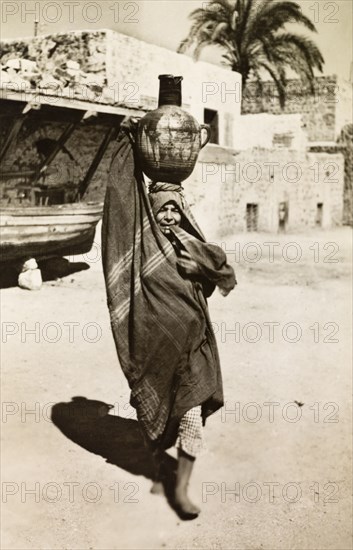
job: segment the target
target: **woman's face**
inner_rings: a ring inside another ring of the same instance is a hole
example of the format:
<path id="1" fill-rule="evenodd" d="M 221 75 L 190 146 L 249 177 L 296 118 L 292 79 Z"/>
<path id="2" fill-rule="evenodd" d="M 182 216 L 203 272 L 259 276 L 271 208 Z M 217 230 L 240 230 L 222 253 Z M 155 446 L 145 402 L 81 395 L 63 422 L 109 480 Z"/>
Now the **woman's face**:
<path id="1" fill-rule="evenodd" d="M 181 221 L 181 213 L 179 207 L 173 202 L 171 201 L 163 205 L 156 215 L 156 221 L 160 228 L 163 233 L 168 233 L 169 229 L 175 226 L 179 226 Z"/>

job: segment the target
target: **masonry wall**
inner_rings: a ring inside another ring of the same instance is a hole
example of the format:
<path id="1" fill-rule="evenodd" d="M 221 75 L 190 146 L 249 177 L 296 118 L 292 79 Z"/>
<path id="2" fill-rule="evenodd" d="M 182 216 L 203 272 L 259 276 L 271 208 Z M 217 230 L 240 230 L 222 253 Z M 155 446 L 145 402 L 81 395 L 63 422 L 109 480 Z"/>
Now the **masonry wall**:
<path id="1" fill-rule="evenodd" d="M 68 189 L 72 188 L 73 197 L 79 183 L 87 172 L 88 167 L 92 161 L 106 132 L 106 128 L 102 126 L 79 126 L 65 144 L 65 150 L 60 150 L 45 176 L 40 182 L 51 187 L 55 187 L 65 185 Z M 42 160 L 37 151 L 36 142 L 44 138 L 57 140 L 67 125 L 58 123 L 44 123 L 39 126 L 26 122 L 21 129 L 16 145 L 2 164 L 2 172 L 18 173 L 18 177 L 13 177 L 5 182 L 0 182 L 0 194 L 6 204 L 6 197 L 17 196 L 11 190 L 20 185 L 26 185 L 29 181 L 24 173 L 29 170 L 36 171 Z M 103 201 L 108 177 L 108 172 L 115 146 L 115 142 L 111 142 L 93 177 L 85 197 L 86 201 Z"/>
<path id="2" fill-rule="evenodd" d="M 2 42 L 0 59 L 2 66 L 1 80 L 3 88 L 8 84 L 13 89 L 39 92 L 38 102 L 43 95 L 125 108 L 144 112 L 157 107 L 159 85 L 158 74 L 171 74 L 183 76 L 183 106 L 196 117 L 199 122 L 204 123 L 204 108 L 219 111 L 219 141 L 222 146 L 234 146 L 237 120 L 240 116 L 241 94 L 241 79 L 240 74 L 209 63 L 194 62 L 191 58 L 110 30 L 102 30 L 93 32 L 78 31 L 15 41 Z"/>
<path id="3" fill-rule="evenodd" d="M 206 219 L 206 224 L 209 231 L 208 236 L 213 237 L 247 231 L 246 208 L 248 204 L 258 204 L 258 231 L 278 232 L 279 223 L 279 203 L 287 202 L 289 206 L 289 214 L 286 231 L 299 231 L 316 227 L 317 207 L 319 203 L 323 204 L 322 227 L 327 228 L 342 224 L 343 210 L 344 162 L 342 154 L 318 153 L 308 153 L 304 151 L 278 151 L 262 149 L 253 149 L 237 153 L 233 151 L 223 152 L 210 148 L 203 154 L 190 182 L 186 182 L 185 187 L 190 198 L 196 205 L 196 212 L 202 226 L 202 219 Z"/>
<path id="4" fill-rule="evenodd" d="M 283 201 L 289 203 L 288 231 L 302 230 L 316 226 L 317 203 L 323 203 L 323 228 L 341 224 L 343 212 L 344 161 L 343 154 L 281 150 L 253 149 L 240 152 L 210 144 L 202 151 L 193 174 L 184 183 L 185 194 L 200 224 L 205 230 L 208 238 L 246 231 L 246 204 L 259 204 L 258 231 L 278 231 L 278 204 Z M 60 152 L 53 164 L 54 172 L 48 176 L 46 183 L 53 185 L 70 181 L 75 188 L 83 176 L 97 149 L 105 131 L 103 127 L 82 127 L 77 129 L 67 142 L 66 147 L 73 157 L 72 161 L 65 152 Z M 16 148 L 6 161 L 5 169 L 18 170 L 19 178 L 12 181 L 14 185 L 26 181 L 20 174 L 23 170 L 36 168 L 40 160 L 34 143 L 43 137 L 58 138 L 64 127 L 60 124 L 47 123 L 41 127 L 33 129 L 25 125 Z M 86 195 L 86 200 L 103 200 L 108 177 L 108 172 L 115 145 L 113 141 L 102 160 Z"/>
<path id="5" fill-rule="evenodd" d="M 121 83 L 120 87 L 124 89 L 124 83 L 131 83 L 126 87 L 129 92 L 129 103 L 134 102 L 135 106 L 145 109 L 156 108 L 159 88 L 158 74 L 171 74 L 183 76 L 182 88 L 184 108 L 190 111 L 201 124 L 204 119 L 204 109 L 209 109 L 219 112 L 219 145 L 233 147 L 235 143 L 237 128 L 237 122 L 240 117 L 241 93 L 241 78 L 239 74 L 208 63 L 200 62 L 195 63 L 190 57 L 178 54 L 151 44 L 146 44 L 124 35 L 108 31 L 107 68 L 108 85 L 112 87 L 116 83 Z"/>
<path id="6" fill-rule="evenodd" d="M 244 114 L 269 113 L 274 114 L 292 114 L 299 113 L 303 115 L 303 126 L 306 130 L 309 141 L 334 141 L 336 137 L 336 110 L 340 100 L 338 92 L 339 92 L 336 76 L 323 76 L 315 78 L 315 90 L 314 94 L 297 79 L 289 81 L 287 87 L 287 99 L 284 109 L 282 110 L 279 103 L 278 96 L 275 85 L 271 82 L 265 82 L 261 93 L 256 85 L 251 83 L 247 85 L 247 89 L 243 97 L 242 112 Z"/>
<path id="7" fill-rule="evenodd" d="M 257 113 L 259 114 L 242 115 L 239 121 L 235 144 L 235 149 L 240 150 L 250 149 L 254 147 L 269 149 L 281 149 L 285 148 L 298 150 L 306 148 L 307 142 L 307 137 L 303 125 L 302 114 L 281 114 L 281 115 L 265 113 Z"/>
<path id="8" fill-rule="evenodd" d="M 201 124 L 204 120 L 204 109 L 211 109 L 219 113 L 219 143 L 225 147 L 233 147 L 239 126 L 241 95 L 241 79 L 239 74 L 208 63 L 196 62 L 188 57 L 110 30 L 102 30 L 93 32 L 78 31 L 34 38 L 2 42 L 0 58 L 2 66 L 2 97 L 11 97 L 11 90 L 20 91 L 22 98 L 30 101 L 34 95 L 37 103 L 48 97 L 54 106 L 61 100 L 85 103 L 89 109 L 108 106 L 118 110 L 122 107 L 142 116 L 147 111 L 157 107 L 159 85 L 158 74 L 182 75 L 183 107 L 191 112 Z M 92 159 L 103 137 L 104 127 L 78 127 L 65 146 L 75 158 L 74 162 L 61 151 L 53 162 L 54 174 L 47 178 L 51 184 L 60 183 L 65 176 L 73 186 L 79 182 Z M 48 137 L 56 140 L 64 129 L 61 124 L 46 124 L 38 128 L 30 128 L 25 124 L 15 149 L 6 159 L 6 169 L 18 171 L 37 168 L 39 160 L 34 144 L 39 138 Z M 88 189 L 87 200 L 103 200 L 114 143 L 110 145 Z M 11 180 L 13 185 L 24 182 L 19 173 L 19 178 Z"/>
<path id="9" fill-rule="evenodd" d="M 257 203 L 259 208 L 258 231 L 278 231 L 278 208 L 280 202 L 287 202 L 289 206 L 289 213 L 287 227 L 288 231 L 303 230 L 316 227 L 317 203 L 323 203 L 322 227 L 326 228 L 340 224 L 342 219 L 343 203 L 344 167 L 342 155 L 330 155 L 326 153 L 300 153 L 292 151 L 281 152 L 254 150 L 250 152 L 244 152 L 237 157 L 238 169 L 233 181 L 227 180 L 222 186 L 222 204 L 221 208 L 225 214 L 224 220 L 220 219 L 220 233 L 226 233 L 239 230 L 246 231 L 246 204 L 251 203 Z"/>
<path id="10" fill-rule="evenodd" d="M 336 136 L 338 137 L 341 132 L 343 127 L 348 124 L 352 124 L 353 118 L 353 74 L 349 80 L 342 78 L 338 79 L 338 91 L 337 98 L 338 100 L 336 112 Z"/>
<path id="11" fill-rule="evenodd" d="M 186 195 L 209 238 L 246 230 L 246 204 L 258 204 L 258 231 L 278 231 L 278 206 L 280 202 L 289 202 L 288 231 L 294 231 L 316 226 L 317 203 L 323 203 L 323 228 L 341 223 L 343 198 L 343 158 L 341 154 L 322 152 L 306 153 L 303 135 L 308 131 L 309 140 L 329 141 L 334 139 L 333 90 L 320 86 L 320 108 L 316 109 L 303 97 L 298 99 L 298 89 L 287 105 L 287 115 L 283 116 L 270 93 L 261 97 L 262 106 L 256 101 L 245 104 L 244 110 L 252 113 L 240 120 L 240 75 L 206 63 L 195 63 L 189 58 L 111 31 L 97 31 L 91 34 L 82 31 L 21 41 L 13 41 L 4 45 L 1 60 L 5 68 L 5 78 L 40 94 L 79 99 L 91 102 L 93 109 L 95 105 L 121 106 L 142 113 L 157 106 L 158 74 L 173 72 L 184 76 L 183 89 L 184 105 L 202 123 L 204 108 L 218 110 L 220 145 L 211 144 L 202 150 L 194 172 L 184 185 Z M 82 127 L 77 129 L 66 145 L 74 160 L 61 151 L 53 164 L 58 166 L 58 173 L 50 176 L 54 186 L 58 177 L 68 177 L 73 186 L 77 185 L 99 146 L 104 133 L 104 127 Z M 57 139 L 64 127 L 59 124 L 47 124 L 40 128 L 29 128 L 25 125 L 16 150 L 6 159 L 7 167 L 18 171 L 21 180 L 21 170 L 38 166 L 39 159 L 35 149 L 35 141 L 43 136 Z M 103 200 L 112 153 L 115 147 L 113 142 L 105 155 L 90 185 L 86 200 Z M 240 152 L 235 147 L 252 126 L 254 140 Z M 269 110 L 267 115 L 258 115 L 264 108 Z M 303 118 L 295 113 L 304 108 Z"/>

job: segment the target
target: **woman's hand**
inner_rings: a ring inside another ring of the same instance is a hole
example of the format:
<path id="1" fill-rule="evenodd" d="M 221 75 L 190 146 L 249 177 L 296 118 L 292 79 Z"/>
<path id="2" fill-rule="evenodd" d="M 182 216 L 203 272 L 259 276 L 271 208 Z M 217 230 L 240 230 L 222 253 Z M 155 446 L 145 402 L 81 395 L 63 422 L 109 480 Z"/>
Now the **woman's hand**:
<path id="1" fill-rule="evenodd" d="M 218 287 L 220 294 L 225 297 L 228 296 L 228 295 L 230 291 L 220 287 Z"/>
<path id="2" fill-rule="evenodd" d="M 121 123 L 120 127 L 132 140 L 135 144 L 136 138 L 137 129 L 140 118 L 132 117 L 125 117 Z"/>
<path id="3" fill-rule="evenodd" d="M 181 252 L 180 250 L 181 257 L 179 258 L 178 259 L 177 263 L 182 270 L 186 275 L 200 275 L 201 273 L 200 268 L 196 261 L 192 259 L 192 258 L 188 252 L 182 250 Z"/>

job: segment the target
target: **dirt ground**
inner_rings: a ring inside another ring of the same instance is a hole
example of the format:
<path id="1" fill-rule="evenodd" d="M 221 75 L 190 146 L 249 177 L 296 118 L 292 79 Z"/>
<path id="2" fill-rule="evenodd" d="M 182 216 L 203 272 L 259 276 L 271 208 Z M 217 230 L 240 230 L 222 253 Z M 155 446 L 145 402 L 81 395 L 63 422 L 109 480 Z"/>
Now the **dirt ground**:
<path id="1" fill-rule="evenodd" d="M 227 239 L 224 243 L 238 278 L 238 287 L 225 299 L 217 291 L 208 302 L 218 341 L 224 379 L 225 407 L 208 420 L 205 430 L 208 450 L 196 463 L 191 485 L 192 498 L 203 508 L 198 520 L 182 522 L 163 497 L 150 494 L 150 463 L 142 447 L 129 399 L 128 387 L 119 366 L 110 330 L 101 265 L 99 241 L 85 258 L 70 258 L 76 262 L 86 261 L 90 268 L 46 283 L 38 293 L 15 288 L 2 289 L 2 507 L 3 549 L 78 549 L 82 550 L 149 549 L 192 549 L 345 550 L 351 548 L 351 445 L 351 231 L 347 228 L 301 235 L 246 234 Z"/>

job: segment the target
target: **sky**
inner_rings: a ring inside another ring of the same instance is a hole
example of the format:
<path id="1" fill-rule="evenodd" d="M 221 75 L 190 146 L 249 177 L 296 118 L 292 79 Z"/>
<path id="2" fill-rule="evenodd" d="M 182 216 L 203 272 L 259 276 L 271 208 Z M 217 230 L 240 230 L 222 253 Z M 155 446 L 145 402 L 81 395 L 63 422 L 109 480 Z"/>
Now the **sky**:
<path id="1" fill-rule="evenodd" d="M 45 0 L 35 1 L 1 0 L 1 35 L 3 39 L 33 36 L 35 16 L 39 21 L 39 34 L 46 34 L 79 29 L 93 30 L 103 28 L 109 28 L 164 47 L 175 51 L 182 39 L 186 37 L 190 24 L 188 16 L 193 9 L 207 4 L 207 0 L 101 0 L 94 1 L 64 0 L 57 1 Z M 335 74 L 346 79 L 350 79 L 352 70 L 353 0 L 297 0 L 304 14 L 309 16 L 315 23 L 319 33 L 312 35 L 322 52 L 325 60 L 324 75 Z M 203 55 L 203 59 L 217 63 L 219 56 L 209 50 Z M 311 34 L 304 29 L 304 33 Z"/>

